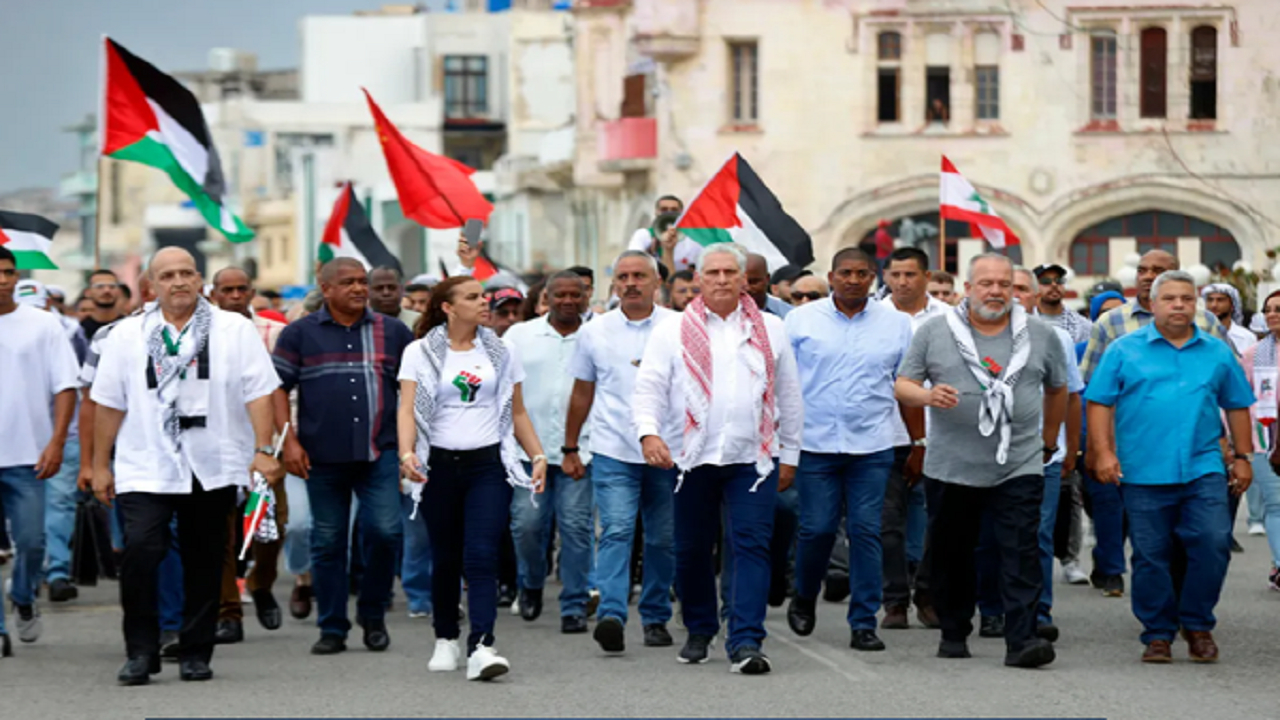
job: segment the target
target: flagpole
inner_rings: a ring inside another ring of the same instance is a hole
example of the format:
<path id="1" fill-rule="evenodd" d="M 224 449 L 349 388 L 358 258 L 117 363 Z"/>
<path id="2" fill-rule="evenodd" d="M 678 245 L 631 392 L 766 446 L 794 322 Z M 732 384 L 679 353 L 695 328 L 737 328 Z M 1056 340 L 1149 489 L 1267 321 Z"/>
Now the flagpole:
<path id="1" fill-rule="evenodd" d="M 103 187 L 104 183 L 104 170 L 107 166 L 106 157 L 100 154 L 97 160 L 97 175 L 95 209 L 94 246 L 93 270 L 101 269 L 101 250 L 104 225 L 103 219 L 104 209 Z M 99 132 L 103 132 L 99 123 Z"/>
<path id="2" fill-rule="evenodd" d="M 940 212 L 939 237 L 940 237 L 939 246 L 939 256 L 938 269 L 945 272 L 946 270 L 945 263 L 946 241 L 946 220 Z"/>

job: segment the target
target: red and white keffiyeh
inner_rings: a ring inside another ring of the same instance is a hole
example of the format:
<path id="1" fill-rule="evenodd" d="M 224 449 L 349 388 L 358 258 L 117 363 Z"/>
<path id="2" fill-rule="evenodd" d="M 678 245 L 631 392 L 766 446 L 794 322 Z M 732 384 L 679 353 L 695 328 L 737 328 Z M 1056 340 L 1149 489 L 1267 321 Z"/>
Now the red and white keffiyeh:
<path id="1" fill-rule="evenodd" d="M 713 359 L 706 317 L 707 311 L 704 299 L 697 295 L 686 308 L 681 323 L 681 354 L 691 381 L 684 387 L 685 415 L 683 438 L 683 455 L 680 464 L 682 471 L 688 471 L 704 449 L 707 436 L 706 425 L 709 413 L 713 383 Z M 748 347 L 752 350 L 744 356 L 754 378 L 753 388 L 763 386 L 755 396 L 759 438 L 757 468 L 762 479 L 772 471 L 772 450 L 777 428 L 775 388 L 775 362 L 763 315 L 750 297 L 744 293 L 740 296 L 740 320 L 749 334 Z"/>

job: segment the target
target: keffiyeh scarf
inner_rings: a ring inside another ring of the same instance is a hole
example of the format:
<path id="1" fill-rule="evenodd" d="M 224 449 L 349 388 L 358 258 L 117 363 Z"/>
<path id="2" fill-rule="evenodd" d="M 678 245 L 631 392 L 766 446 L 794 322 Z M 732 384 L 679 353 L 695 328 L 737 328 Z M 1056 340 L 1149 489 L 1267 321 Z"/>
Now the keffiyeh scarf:
<path id="1" fill-rule="evenodd" d="M 1253 388 L 1257 401 L 1254 407 L 1256 452 L 1269 453 L 1273 447 L 1272 434 L 1277 418 L 1277 400 L 1276 396 L 1277 368 L 1276 338 L 1274 334 L 1269 333 L 1255 346 L 1252 371 Z"/>
<path id="2" fill-rule="evenodd" d="M 200 357 L 207 357 L 207 348 L 212 320 L 212 307 L 206 299 L 199 298 L 196 308 L 185 329 L 176 337 L 172 336 L 158 304 L 149 304 L 144 313 L 143 325 L 148 355 L 148 385 L 156 391 L 160 412 L 161 431 L 160 437 L 165 457 L 176 459 L 182 446 L 182 430 L 194 426 L 203 426 L 208 405 L 208 388 L 207 371 L 200 371 L 199 376 L 183 382 L 188 368 Z M 184 399 L 182 410 L 189 414 L 183 417 L 178 406 L 180 396 Z"/>
<path id="3" fill-rule="evenodd" d="M 698 295 L 687 307 L 681 322 L 681 355 L 691 382 L 684 385 L 685 416 L 680 480 L 704 450 L 707 438 L 706 425 L 712 400 L 713 364 L 705 301 Z M 775 388 L 775 361 L 762 313 L 747 294 L 743 293 L 739 300 L 741 322 L 748 333 L 748 351 L 743 356 L 755 381 L 752 392 L 758 425 L 759 441 L 756 467 L 762 481 L 773 468 L 772 451 L 777 426 Z"/>
<path id="4" fill-rule="evenodd" d="M 976 349 L 969 315 L 970 301 L 966 298 L 946 316 L 949 328 L 956 342 L 959 353 L 983 391 L 979 407 L 978 428 L 982 437 L 990 437 L 994 432 L 999 432 L 996 460 L 1001 466 L 1007 462 L 1010 443 L 1013 406 L 1013 390 L 1030 356 L 1030 334 L 1025 310 L 1015 302 L 1009 315 L 1013 340 L 1009 366 L 1001 368 L 989 358 L 980 358 Z"/>
<path id="5" fill-rule="evenodd" d="M 1202 299 L 1207 299 L 1210 294 L 1222 294 L 1226 295 L 1231 299 L 1232 305 L 1232 309 L 1231 316 L 1233 324 L 1243 326 L 1243 313 L 1239 293 L 1236 288 L 1229 284 L 1225 283 L 1214 283 L 1204 286 L 1201 290 L 1200 295 Z"/>

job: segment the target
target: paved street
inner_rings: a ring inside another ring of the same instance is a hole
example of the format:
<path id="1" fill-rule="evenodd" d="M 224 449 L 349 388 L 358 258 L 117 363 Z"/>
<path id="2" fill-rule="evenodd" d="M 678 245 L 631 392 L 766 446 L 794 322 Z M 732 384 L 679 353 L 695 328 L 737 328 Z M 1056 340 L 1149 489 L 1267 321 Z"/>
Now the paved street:
<path id="1" fill-rule="evenodd" d="M 425 672 L 433 641 L 429 621 L 407 619 L 401 601 L 389 621 L 393 644 L 383 656 L 366 652 L 354 633 L 351 651 L 336 657 L 312 657 L 307 649 L 317 635 L 311 624 L 288 619 L 283 629 L 270 634 L 258 626 L 247 605 L 246 642 L 216 651 L 212 683 L 181 684 L 171 663 L 150 687 L 118 688 L 113 678 L 123 658 L 114 582 L 89 590 L 75 604 L 45 609 L 46 633 L 36 645 L 15 645 L 16 657 L 0 661 L 0 718 L 92 717 L 96 720 L 166 716 L 674 716 L 695 715 L 888 717 L 903 716 L 1028 716 L 1246 720 L 1276 717 L 1274 646 L 1280 595 L 1265 589 L 1266 539 L 1246 537 L 1242 527 L 1237 533 L 1248 552 L 1235 556 L 1218 619 L 1223 660 L 1215 666 L 1196 666 L 1185 660 L 1186 644 L 1175 644 L 1175 665 L 1159 667 L 1139 664 L 1138 626 L 1126 600 L 1103 599 L 1091 588 L 1059 586 L 1056 616 L 1063 633 L 1057 661 L 1044 671 L 1004 669 L 1002 642 L 974 639 L 972 660 L 946 661 L 933 658 L 938 633 L 919 629 L 882 633 L 890 649 L 869 655 L 849 650 L 842 606 L 822 604 L 817 632 L 809 638 L 796 638 L 786 626 L 783 609 L 770 610 L 767 650 L 774 662 L 774 674 L 759 679 L 730 675 L 722 653 L 704 666 L 682 666 L 675 661 L 675 649 L 642 648 L 636 622 L 628 627 L 629 654 L 616 658 L 603 658 L 589 636 L 562 637 L 554 611 L 531 624 L 501 613 L 497 648 L 513 662 L 513 673 L 493 684 L 466 683 L 462 672 L 446 675 Z"/>

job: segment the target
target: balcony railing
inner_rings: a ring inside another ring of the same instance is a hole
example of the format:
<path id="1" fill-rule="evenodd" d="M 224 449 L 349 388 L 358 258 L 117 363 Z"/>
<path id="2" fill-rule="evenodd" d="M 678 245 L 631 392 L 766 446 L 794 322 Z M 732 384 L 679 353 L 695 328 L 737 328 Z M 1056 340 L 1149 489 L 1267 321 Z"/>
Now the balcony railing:
<path id="1" fill-rule="evenodd" d="M 598 129 L 598 144 L 597 149 L 598 161 L 602 170 L 612 172 L 650 169 L 657 156 L 657 126 L 655 118 L 621 118 L 623 119 L 602 122 Z"/>

